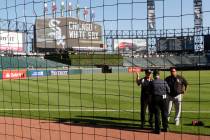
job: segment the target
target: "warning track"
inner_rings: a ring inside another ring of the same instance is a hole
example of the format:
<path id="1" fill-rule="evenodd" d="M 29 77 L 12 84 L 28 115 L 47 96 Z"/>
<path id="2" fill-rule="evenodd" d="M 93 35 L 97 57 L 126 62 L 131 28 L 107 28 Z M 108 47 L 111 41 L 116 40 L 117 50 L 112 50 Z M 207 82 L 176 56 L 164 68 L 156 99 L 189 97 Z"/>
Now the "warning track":
<path id="1" fill-rule="evenodd" d="M 154 134 L 149 130 L 135 130 L 117 129 L 101 127 L 86 126 L 77 124 L 77 125 L 71 123 L 67 124 L 60 123 L 44 120 L 25 119 L 21 118 L 4 117 L 0 117 L 0 139 L 3 140 L 40 140 L 210 140 L 210 136 L 205 136 L 185 134 L 178 134 L 169 132 L 165 133 L 162 132 L 160 135 Z"/>

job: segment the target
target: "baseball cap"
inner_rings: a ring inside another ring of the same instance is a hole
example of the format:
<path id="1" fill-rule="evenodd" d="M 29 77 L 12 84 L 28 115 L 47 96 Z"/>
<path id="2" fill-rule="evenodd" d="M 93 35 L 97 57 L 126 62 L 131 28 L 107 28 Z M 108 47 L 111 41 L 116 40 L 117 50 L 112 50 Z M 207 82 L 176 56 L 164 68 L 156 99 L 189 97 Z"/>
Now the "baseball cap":
<path id="1" fill-rule="evenodd" d="M 171 68 L 170 69 L 171 72 L 176 72 L 176 68 L 173 67 Z"/>
<path id="2" fill-rule="evenodd" d="M 146 69 L 145 72 L 146 74 L 149 73 L 151 74 L 152 72 L 152 70 L 148 69 Z"/>

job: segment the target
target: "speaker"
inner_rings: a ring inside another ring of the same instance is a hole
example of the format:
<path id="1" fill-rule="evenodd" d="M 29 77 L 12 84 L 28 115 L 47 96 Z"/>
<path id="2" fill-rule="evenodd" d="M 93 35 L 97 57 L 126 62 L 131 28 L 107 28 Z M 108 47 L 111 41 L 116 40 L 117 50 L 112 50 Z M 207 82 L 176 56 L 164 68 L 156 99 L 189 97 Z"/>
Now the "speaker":
<path id="1" fill-rule="evenodd" d="M 210 50 L 210 35 L 206 35 L 205 37 L 204 35 L 204 50 L 205 52 L 209 52 Z"/>

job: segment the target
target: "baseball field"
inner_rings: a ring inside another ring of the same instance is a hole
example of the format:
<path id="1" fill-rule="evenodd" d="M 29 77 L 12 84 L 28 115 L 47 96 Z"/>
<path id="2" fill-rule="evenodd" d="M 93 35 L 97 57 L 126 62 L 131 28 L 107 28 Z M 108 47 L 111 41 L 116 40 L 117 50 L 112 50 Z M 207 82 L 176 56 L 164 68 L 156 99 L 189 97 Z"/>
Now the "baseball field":
<path id="1" fill-rule="evenodd" d="M 116 73 L 112 74 L 85 74 L 79 75 L 57 76 L 30 78 L 23 80 L 0 80 L 0 115 L 4 117 L 33 118 L 33 119 L 50 120 L 62 123 L 74 123 L 91 125 L 112 127 L 140 129 L 140 87 L 137 86 L 135 82 L 136 75 L 127 73 Z M 189 87 L 183 99 L 181 124 L 178 127 L 174 125 L 173 118 L 174 113 L 173 111 L 169 126 L 169 131 L 180 133 L 187 133 L 203 135 L 210 135 L 210 88 L 209 90 L 210 82 L 210 71 L 183 71 L 178 74 L 182 75 L 189 81 Z M 192 120 L 201 120 L 204 124 L 204 126 L 191 126 Z M 161 78 L 168 76 L 169 72 L 161 72 Z M 141 72 L 141 76 L 145 75 Z"/>

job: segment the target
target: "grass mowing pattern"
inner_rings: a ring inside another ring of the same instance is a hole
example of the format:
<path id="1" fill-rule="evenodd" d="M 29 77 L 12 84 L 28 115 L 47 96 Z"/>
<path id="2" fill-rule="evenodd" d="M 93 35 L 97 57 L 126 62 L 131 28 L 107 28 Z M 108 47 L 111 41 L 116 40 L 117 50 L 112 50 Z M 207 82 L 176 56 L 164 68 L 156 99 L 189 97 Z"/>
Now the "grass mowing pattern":
<path id="1" fill-rule="evenodd" d="M 40 78 L 31 78 L 24 80 L 10 80 L 0 81 L 0 116 L 6 116 L 41 119 L 48 119 L 58 121 L 64 123 L 72 122 L 79 123 L 92 124 L 102 126 L 112 126 L 124 128 L 130 127 L 139 128 L 140 121 L 139 118 L 139 112 L 135 112 L 140 110 L 140 91 L 135 82 L 135 74 L 119 73 L 114 74 L 73 75 L 65 76 L 59 76 Z M 183 108 L 184 111 L 196 111 L 194 112 L 182 112 L 181 126 L 177 127 L 173 124 L 173 118 L 170 122 L 170 131 L 174 131 L 184 133 L 203 134 L 210 135 L 210 110 L 209 106 L 210 100 L 209 88 L 210 82 L 210 71 L 200 71 L 200 82 L 199 79 L 199 71 L 184 71 L 181 73 L 188 80 L 189 84 L 188 92 L 184 95 Z M 199 127 L 191 126 L 191 120 L 200 118 L 205 124 L 205 126 Z M 162 72 L 161 75 L 162 78 L 168 75 L 168 72 Z M 56 111 L 56 109 L 61 109 L 60 111 Z M 14 110 L 16 109 L 23 109 L 21 110 Z M 25 109 L 32 109 L 30 110 L 23 110 Z M 118 110 L 125 110 L 123 111 L 117 111 Z M 199 87 L 201 92 L 199 93 Z M 113 109 L 115 111 L 109 111 Z"/>

